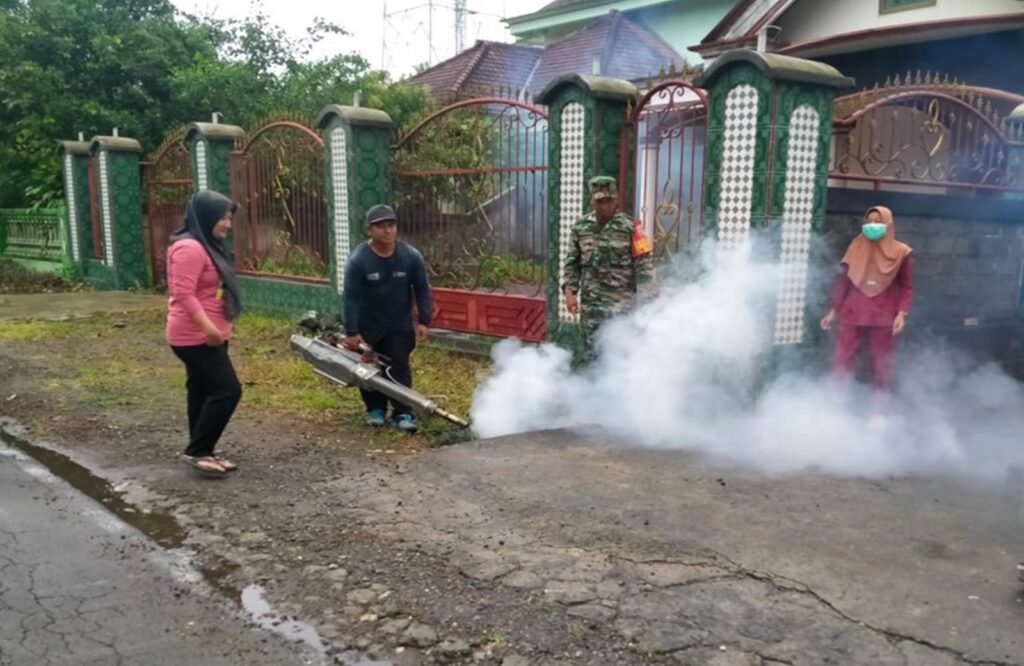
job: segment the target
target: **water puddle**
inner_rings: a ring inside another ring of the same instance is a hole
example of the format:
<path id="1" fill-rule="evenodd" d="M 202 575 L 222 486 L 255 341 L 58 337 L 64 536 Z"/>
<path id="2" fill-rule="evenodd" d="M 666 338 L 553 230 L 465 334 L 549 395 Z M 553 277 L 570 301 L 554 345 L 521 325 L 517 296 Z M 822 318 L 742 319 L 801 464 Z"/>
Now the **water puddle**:
<path id="1" fill-rule="evenodd" d="M 251 584 L 241 591 L 240 603 L 242 607 L 250 616 L 256 624 L 265 630 L 281 635 L 291 641 L 301 642 L 317 650 L 323 651 L 322 639 L 314 628 L 307 623 L 296 620 L 288 619 L 275 611 L 266 599 L 264 590 L 260 585 Z"/>
<path id="2" fill-rule="evenodd" d="M 26 454 L 44 466 L 54 475 L 64 480 L 78 491 L 99 503 L 121 520 L 142 532 L 165 548 L 177 548 L 183 544 L 187 534 L 173 516 L 161 512 L 141 511 L 124 499 L 109 482 L 99 477 L 85 467 L 56 451 L 35 445 L 12 433 L 10 429 L 0 422 L 0 441 Z"/>
<path id="3" fill-rule="evenodd" d="M 112 484 L 60 452 L 33 444 L 20 435 L 22 429 L 7 419 L 0 419 L 0 442 L 20 451 L 32 458 L 77 490 L 100 504 L 122 521 L 135 528 L 166 549 L 172 550 L 182 548 L 188 533 L 171 514 L 139 509 L 128 502 Z M 273 633 L 290 641 L 303 644 L 313 650 L 319 664 L 335 663 L 345 666 L 391 666 L 391 662 L 371 660 L 355 652 L 346 652 L 331 658 L 327 651 L 328 644 L 311 624 L 287 618 L 276 611 L 266 599 L 264 588 L 253 583 L 240 591 L 227 580 L 239 567 L 224 560 L 218 560 L 211 565 L 198 568 L 199 573 L 209 586 L 238 605 L 261 630 Z"/>

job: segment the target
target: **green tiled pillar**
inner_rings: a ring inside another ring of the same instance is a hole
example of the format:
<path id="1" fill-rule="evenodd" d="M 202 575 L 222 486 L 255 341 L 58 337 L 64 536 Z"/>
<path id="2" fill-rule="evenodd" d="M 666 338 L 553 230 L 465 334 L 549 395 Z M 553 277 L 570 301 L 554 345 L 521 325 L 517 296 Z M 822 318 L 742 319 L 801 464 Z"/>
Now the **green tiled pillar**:
<path id="1" fill-rule="evenodd" d="M 367 210 L 377 204 L 391 204 L 391 145 L 394 126 L 390 117 L 383 111 L 366 108 L 336 105 L 329 105 L 319 113 L 316 124 L 324 139 L 328 198 L 328 236 L 332 283 L 339 294 L 343 291 L 345 264 L 352 248 L 364 239 L 363 219 Z"/>
<path id="2" fill-rule="evenodd" d="M 187 126 L 185 143 L 189 150 L 192 174 L 193 192 L 209 189 L 231 197 L 230 156 L 236 142 L 245 136 L 242 127 L 217 123 L 193 122 Z"/>
<path id="3" fill-rule="evenodd" d="M 84 274 L 84 261 L 93 254 L 93 248 L 91 228 L 92 218 L 89 190 L 89 179 L 90 143 L 83 141 L 60 141 L 59 152 L 61 159 L 65 197 L 65 223 L 62 232 L 72 277 L 79 278 Z"/>
<path id="4" fill-rule="evenodd" d="M 833 99 L 837 90 L 851 86 L 853 82 L 829 65 L 781 55 L 742 50 L 723 54 L 712 63 L 700 81 L 710 96 L 705 202 L 705 221 L 723 247 L 732 247 L 746 240 L 754 228 L 770 226 L 779 233 L 780 281 L 776 307 L 774 341 L 778 346 L 802 343 L 806 334 L 805 303 L 812 234 L 823 226 Z"/>
<path id="5" fill-rule="evenodd" d="M 1018 200 L 1024 198 L 1024 146 L 1024 104 L 1019 104 L 1007 118 L 1007 128 L 1006 137 L 1008 141 L 1007 146 L 1008 153 L 1007 158 L 1007 185 L 1015 189 L 1008 190 L 1003 194 L 1004 198 Z"/>
<path id="6" fill-rule="evenodd" d="M 585 185 L 591 177 L 602 175 L 618 177 L 621 136 L 627 116 L 627 105 L 637 97 L 637 87 L 626 81 L 596 76 L 570 75 L 555 80 L 538 96 L 537 101 L 549 108 L 548 227 L 549 231 L 547 300 L 548 304 L 548 339 L 577 353 L 582 346 L 577 316 L 568 312 L 560 285 L 563 281 L 572 224 L 590 209 Z"/>
<path id="7" fill-rule="evenodd" d="M 144 243 L 139 165 L 140 143 L 134 139 L 109 136 L 96 136 L 90 143 L 90 150 L 96 161 L 96 176 L 103 244 L 102 270 L 98 272 L 98 283 L 108 288 L 124 289 L 148 286 L 146 252 Z"/>

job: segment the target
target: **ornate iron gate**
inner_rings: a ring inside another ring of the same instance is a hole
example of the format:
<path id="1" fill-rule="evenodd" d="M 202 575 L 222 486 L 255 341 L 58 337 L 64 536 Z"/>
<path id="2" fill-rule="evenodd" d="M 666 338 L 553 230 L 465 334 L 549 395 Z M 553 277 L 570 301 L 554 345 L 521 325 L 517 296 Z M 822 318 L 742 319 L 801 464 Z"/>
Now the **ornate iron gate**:
<path id="1" fill-rule="evenodd" d="M 707 93 L 684 80 L 672 79 L 660 83 L 647 92 L 630 114 L 623 134 L 620 167 L 620 205 L 624 210 L 631 211 L 644 222 L 647 233 L 653 238 L 657 257 L 663 261 L 696 248 L 702 237 L 705 152 L 707 125 Z M 631 176 L 630 165 L 636 166 Z"/>
<path id="2" fill-rule="evenodd" d="M 435 305 L 434 324 L 442 328 L 540 341 L 546 337 L 545 260 L 547 249 L 547 111 L 512 99 L 480 98 L 460 102 L 434 113 L 399 140 L 394 149 L 396 206 L 402 236 L 423 251 L 432 282 Z"/>
<path id="3" fill-rule="evenodd" d="M 184 142 L 185 130 L 183 126 L 167 134 L 161 146 L 141 164 L 143 177 L 146 222 L 153 283 L 158 286 L 166 283 L 166 257 L 169 235 L 182 225 L 185 210 L 192 193 L 192 182 L 189 152 Z"/>
<path id="4" fill-rule="evenodd" d="M 1003 115 L 1009 96 L 1011 104 L 1019 103 L 1019 99 L 987 88 L 978 88 L 918 72 L 915 79 L 908 73 L 903 82 L 898 75 L 895 83 L 836 98 L 829 168 L 830 185 L 858 189 L 886 189 L 938 194 L 951 193 L 967 196 L 998 196 L 1008 192 L 1017 197 L 1024 188 L 1024 173 L 1016 158 L 1024 149 L 1024 135 L 1019 125 L 1007 122 Z"/>
<path id="5" fill-rule="evenodd" d="M 290 117 L 265 122 L 231 158 L 232 193 L 239 205 L 234 220 L 233 234 L 237 266 L 240 272 L 256 275 L 269 275 L 322 284 L 329 281 L 328 227 L 323 139 L 303 121 Z"/>

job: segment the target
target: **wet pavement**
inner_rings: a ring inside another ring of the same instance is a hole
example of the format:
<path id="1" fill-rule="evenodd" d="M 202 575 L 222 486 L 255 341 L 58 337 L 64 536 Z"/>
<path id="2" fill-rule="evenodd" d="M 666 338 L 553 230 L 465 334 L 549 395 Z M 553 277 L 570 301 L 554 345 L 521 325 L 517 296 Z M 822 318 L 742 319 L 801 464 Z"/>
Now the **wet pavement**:
<path id="1" fill-rule="evenodd" d="M 103 313 L 134 312 L 166 308 L 167 295 L 113 291 L 97 291 L 42 294 L 12 294 L 0 295 L 0 321 L 33 319 L 42 320 L 61 320 L 78 318 Z"/>
<path id="2" fill-rule="evenodd" d="M 205 582 L 182 549 L 165 549 L 113 514 L 104 505 L 117 502 L 111 494 L 97 502 L 74 489 L 24 453 L 0 441 L 0 666 L 96 665 L 149 666 L 196 664 L 215 666 L 283 666 L 326 663 L 323 651 L 310 648 L 311 636 L 298 636 L 293 643 L 253 625 L 268 624 L 276 615 L 263 603 L 251 619 L 243 616 Z M 171 544 L 180 536 L 165 523 L 158 531 L 164 543 Z M 79 473 L 78 483 L 91 483 Z"/>

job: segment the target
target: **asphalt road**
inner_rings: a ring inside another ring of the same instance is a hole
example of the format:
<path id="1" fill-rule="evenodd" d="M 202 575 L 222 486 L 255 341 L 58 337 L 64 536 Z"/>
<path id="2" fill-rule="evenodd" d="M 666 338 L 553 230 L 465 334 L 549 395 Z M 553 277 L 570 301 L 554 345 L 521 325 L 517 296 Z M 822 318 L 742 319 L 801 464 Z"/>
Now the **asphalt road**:
<path id="1" fill-rule="evenodd" d="M 303 644 L 292 643 L 260 629 L 202 581 L 181 550 L 165 550 L 107 511 L 102 505 L 81 494 L 22 453 L 0 442 L 0 666 L 70 666 L 74 665 L 147 666 L 285 666 L 322 663 L 323 657 Z"/>

